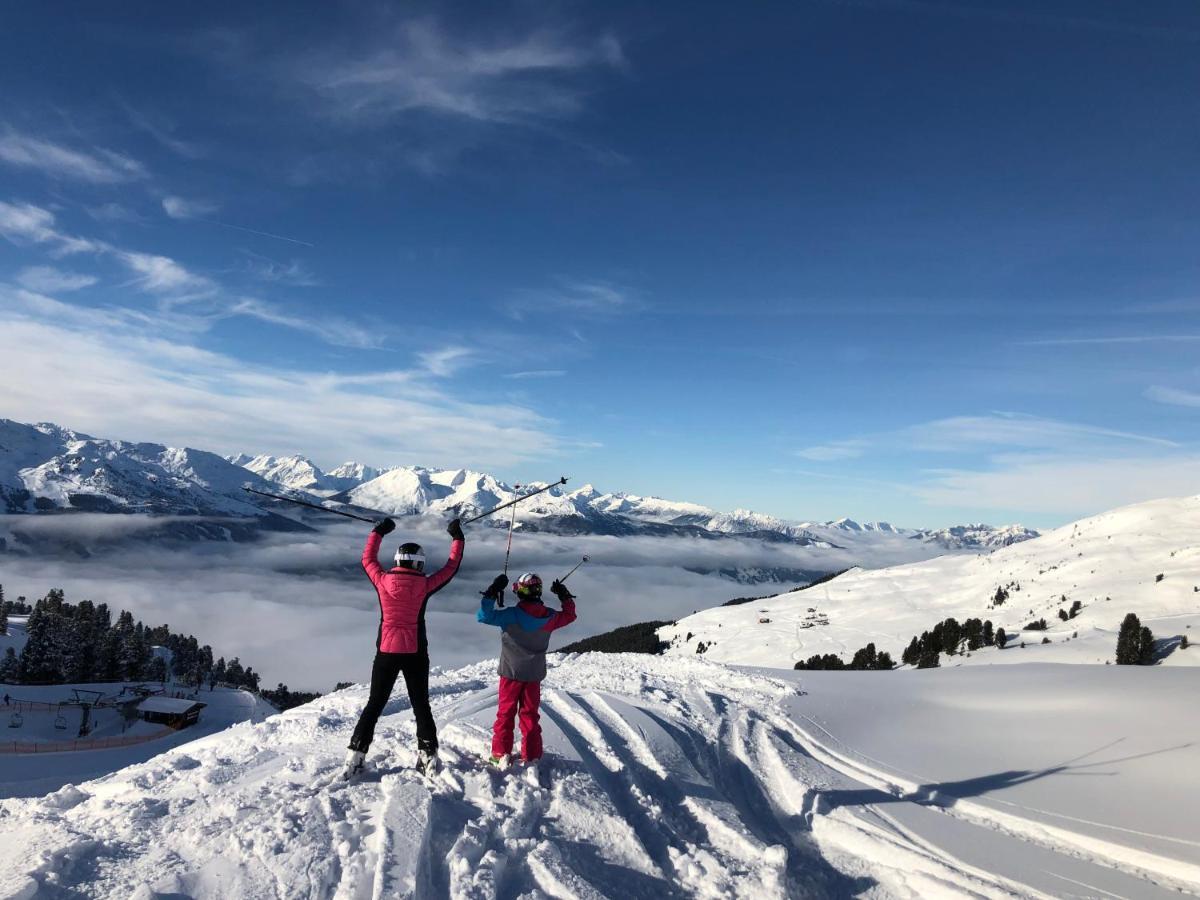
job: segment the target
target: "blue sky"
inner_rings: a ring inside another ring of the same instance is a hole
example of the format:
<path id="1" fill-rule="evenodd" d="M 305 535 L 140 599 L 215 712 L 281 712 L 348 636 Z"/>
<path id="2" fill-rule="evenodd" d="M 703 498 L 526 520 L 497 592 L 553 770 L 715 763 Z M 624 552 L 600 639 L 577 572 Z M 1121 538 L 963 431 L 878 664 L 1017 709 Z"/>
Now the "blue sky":
<path id="1" fill-rule="evenodd" d="M 342 461 L 480 467 L 517 481 L 568 473 L 576 482 L 809 520 L 848 515 L 922 526 L 972 520 L 1050 525 L 1126 502 L 1200 491 L 1200 183 L 1199 179 L 1200 10 L 1193 3 L 943 2 L 936 0 L 816 0 L 755 6 L 753 17 L 732 4 L 293 4 L 285 17 L 265 4 L 14 6 L 0 40 L 0 364 L 6 417 L 55 421 L 97 434 L 234 451 L 305 453 L 327 467 Z"/>

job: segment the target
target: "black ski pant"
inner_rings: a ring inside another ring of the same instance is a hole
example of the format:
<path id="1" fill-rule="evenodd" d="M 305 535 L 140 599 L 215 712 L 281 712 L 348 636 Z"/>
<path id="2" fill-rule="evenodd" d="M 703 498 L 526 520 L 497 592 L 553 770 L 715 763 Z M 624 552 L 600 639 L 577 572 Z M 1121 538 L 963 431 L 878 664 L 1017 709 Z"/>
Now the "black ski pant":
<path id="1" fill-rule="evenodd" d="M 351 738 L 349 749 L 366 753 L 371 743 L 377 722 L 390 697 L 399 674 L 403 673 L 411 707 L 415 716 L 418 750 L 436 752 L 438 745 L 436 728 L 429 702 L 429 658 L 427 652 L 409 653 L 393 653 L 377 652 L 373 663 L 369 698 Z"/>

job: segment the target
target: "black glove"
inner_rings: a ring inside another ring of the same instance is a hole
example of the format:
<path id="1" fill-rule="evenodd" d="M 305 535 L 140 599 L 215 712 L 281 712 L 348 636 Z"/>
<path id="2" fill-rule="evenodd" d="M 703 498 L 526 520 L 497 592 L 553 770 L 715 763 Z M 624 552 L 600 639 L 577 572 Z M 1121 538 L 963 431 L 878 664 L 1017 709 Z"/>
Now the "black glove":
<path id="1" fill-rule="evenodd" d="M 464 541 L 465 539 L 460 520 L 457 517 L 448 524 L 447 529 L 448 534 L 455 540 L 460 541 Z"/>
<path id="2" fill-rule="evenodd" d="M 566 586 L 556 579 L 552 584 L 550 591 L 561 600 L 570 599 L 574 597 L 566 587 Z"/>
<path id="3" fill-rule="evenodd" d="M 392 518 L 388 517 L 376 523 L 372 530 L 376 534 L 383 536 L 387 535 L 395 529 L 396 525 Z"/>
<path id="4" fill-rule="evenodd" d="M 504 591 L 508 583 L 508 578 L 504 573 L 496 577 L 484 593 L 484 596 L 490 597 L 494 599 L 502 597 Z"/>

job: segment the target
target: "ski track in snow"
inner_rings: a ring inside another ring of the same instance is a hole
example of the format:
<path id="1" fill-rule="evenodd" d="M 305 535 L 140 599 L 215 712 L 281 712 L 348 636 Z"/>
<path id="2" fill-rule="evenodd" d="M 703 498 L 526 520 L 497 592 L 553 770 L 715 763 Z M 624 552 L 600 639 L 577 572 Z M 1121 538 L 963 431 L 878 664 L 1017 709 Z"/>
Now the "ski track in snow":
<path id="1" fill-rule="evenodd" d="M 431 688 L 442 741 L 442 771 L 428 781 L 415 774 L 414 729 L 402 689 L 381 717 L 368 775 L 348 784 L 339 778 L 347 739 L 367 691 L 360 685 L 256 725 L 242 724 L 96 781 L 35 799 L 0 801 L 0 896 L 23 898 L 322 898 L 366 900 L 394 897 L 514 898 L 853 897 L 1177 897 L 1200 887 L 1200 873 L 1125 848 L 1025 817 L 1023 809 L 940 800 L 841 742 L 803 714 L 803 697 L 795 682 L 693 659 L 587 655 L 554 664 L 543 690 L 542 721 L 548 756 L 540 765 L 499 772 L 484 765 L 496 696 L 492 662 L 433 676 Z"/>

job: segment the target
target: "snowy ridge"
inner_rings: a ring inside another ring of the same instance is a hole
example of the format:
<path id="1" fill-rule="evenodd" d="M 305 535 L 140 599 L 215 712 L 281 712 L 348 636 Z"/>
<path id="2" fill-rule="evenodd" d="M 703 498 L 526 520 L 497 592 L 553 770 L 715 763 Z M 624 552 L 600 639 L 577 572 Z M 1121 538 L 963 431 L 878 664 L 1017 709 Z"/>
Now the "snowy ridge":
<path id="1" fill-rule="evenodd" d="M 539 767 L 500 773 L 481 764 L 496 699 L 493 662 L 433 676 L 432 689 L 445 769 L 431 785 L 412 774 L 414 726 L 402 691 L 384 711 L 371 757 L 378 771 L 352 784 L 337 779 L 347 737 L 367 692 L 361 685 L 253 725 L 239 725 L 114 774 L 37 799 L 0 801 L 0 895 L 24 898 L 52 894 L 102 898 L 184 895 L 195 898 L 554 897 L 903 897 L 1117 896 L 1162 899 L 1200 890 L 1200 833 L 1178 798 L 1195 787 L 1200 733 L 1194 719 L 1163 724 L 1196 684 L 1190 670 L 1099 669 L 1104 677 L 1075 678 L 1085 667 L 1022 667 L 1028 678 L 998 678 L 1006 669 L 947 670 L 903 676 L 861 673 L 782 673 L 779 679 L 693 659 L 587 654 L 554 664 L 544 687 L 543 720 L 548 757 Z M 1022 724 L 1043 734 L 1019 771 L 996 749 L 997 735 Z M 1095 709 L 1115 696 L 1128 711 L 1131 740 L 1116 749 Z M 1118 773 L 1099 794 L 1069 774 Z M 1042 709 L 1033 700 L 1047 693 L 1068 698 L 1067 706 Z"/>
<path id="2" fill-rule="evenodd" d="M 705 610 L 661 630 L 660 637 L 671 642 L 670 653 L 694 655 L 702 642 L 707 657 L 724 662 L 786 668 L 815 654 L 840 654 L 847 663 L 854 651 L 871 642 L 897 660 L 910 640 L 948 617 L 989 619 L 1009 635 L 1009 650 L 983 648 L 968 658 L 943 656 L 942 664 L 1049 661 L 1101 663 L 1112 660 L 1119 623 L 1128 611 L 1136 613 L 1161 639 L 1185 634 L 1200 618 L 1200 496 L 1154 501 L 1108 512 L 984 554 L 948 556 L 917 563 L 872 570 L 854 569 L 822 585 L 734 607 Z M 1167 662 L 1200 664 L 1196 652 L 1173 652 Z M 1076 600 L 1084 604 L 1077 617 L 1062 621 L 1057 611 L 1068 610 Z M 1049 630 L 1021 632 L 1024 625 L 1045 617 Z M 1009 595 L 1001 605 L 993 605 L 1000 588 Z M 1014 647 L 1024 641 L 1036 646 Z"/>
<path id="3" fill-rule="evenodd" d="M 294 491 L 307 492 L 319 495 L 327 495 L 349 490 L 365 482 L 379 477 L 389 470 L 379 469 L 353 462 L 346 462 L 327 472 L 322 471 L 314 462 L 306 457 L 298 455 L 279 457 L 268 455 L 252 456 L 242 453 L 226 457 L 231 464 L 243 467 L 267 480 Z"/>
<path id="4" fill-rule="evenodd" d="M 7 513 L 75 509 L 104 512 L 169 513 L 179 515 L 261 517 L 268 514 L 246 499 L 241 487 L 247 483 L 266 489 L 269 483 L 217 455 L 189 448 L 171 448 L 163 445 L 98 439 L 49 424 L 27 425 L 0 418 L 0 498 Z"/>

